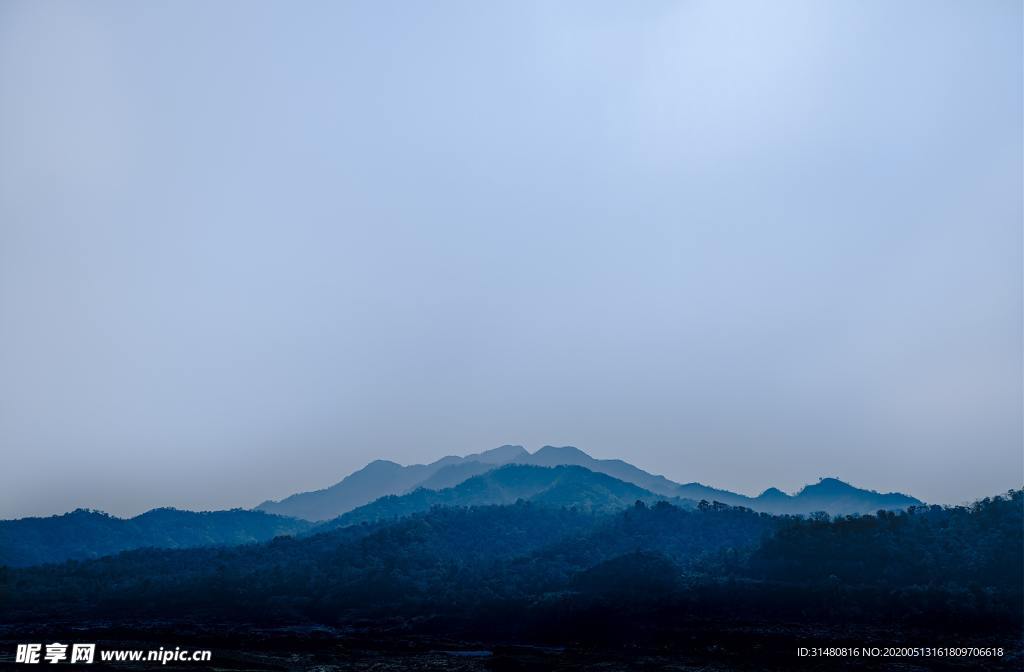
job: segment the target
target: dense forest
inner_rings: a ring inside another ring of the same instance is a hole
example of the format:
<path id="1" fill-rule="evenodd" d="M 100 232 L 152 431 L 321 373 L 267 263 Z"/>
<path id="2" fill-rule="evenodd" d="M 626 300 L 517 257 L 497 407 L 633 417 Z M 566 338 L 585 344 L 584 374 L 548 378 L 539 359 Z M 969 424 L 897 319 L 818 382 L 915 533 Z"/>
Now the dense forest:
<path id="1" fill-rule="evenodd" d="M 693 511 L 664 502 L 639 503 L 616 513 L 522 502 L 505 506 L 439 507 L 395 521 L 363 523 L 304 537 L 281 536 L 269 542 L 229 548 L 135 550 L 100 559 L 26 568 L 0 568 L 0 622 L 43 622 L 95 618 L 126 621 L 153 618 L 216 622 L 360 624 L 489 638 L 526 638 L 549 641 L 656 637 L 695 619 L 912 626 L 1020 633 L 1024 528 L 1021 490 L 964 507 L 917 507 L 901 512 L 831 518 L 824 514 L 807 518 L 776 516 L 704 501 Z"/>

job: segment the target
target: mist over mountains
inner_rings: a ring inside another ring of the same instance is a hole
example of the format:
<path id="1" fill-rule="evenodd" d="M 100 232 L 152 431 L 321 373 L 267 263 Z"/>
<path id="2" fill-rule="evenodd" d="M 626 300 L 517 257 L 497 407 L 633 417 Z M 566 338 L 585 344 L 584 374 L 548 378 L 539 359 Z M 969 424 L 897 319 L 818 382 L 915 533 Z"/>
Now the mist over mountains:
<path id="1" fill-rule="evenodd" d="M 546 467 L 518 464 L 506 464 L 472 477 L 453 487 L 440 490 L 421 488 L 400 496 L 387 496 L 346 513 L 315 528 L 316 531 L 395 519 L 427 511 L 437 506 L 464 507 L 491 505 L 510 505 L 519 502 L 528 502 L 549 508 L 570 508 L 586 512 L 607 513 L 623 509 L 638 502 L 651 503 L 670 499 L 619 479 L 574 465 Z M 686 508 L 693 508 L 691 501 L 677 499 L 669 500 Z"/>
<path id="2" fill-rule="evenodd" d="M 0 522 L 0 622 L 45 628 L 62 619 L 93 620 L 105 627 L 191 627 L 203 638 L 224 625 L 318 632 L 333 628 L 377 646 L 381 638 L 408 638 L 431 650 L 443 646 L 474 651 L 507 643 L 625 647 L 676 642 L 691 648 L 694 628 L 704 628 L 707 647 L 720 646 L 722 631 L 750 627 L 768 642 L 783 629 L 791 653 L 796 638 L 903 628 L 928 628 L 934 640 L 961 634 L 966 623 L 973 633 L 997 633 L 1000 647 L 1020 633 L 1022 493 L 1018 490 L 959 507 L 927 506 L 904 494 L 881 494 L 826 477 L 792 495 L 771 488 L 754 498 L 696 483 L 679 484 L 619 460 L 598 460 L 573 447 L 545 447 L 532 454 L 517 445 L 410 467 L 378 460 L 327 489 L 263 505 L 325 518 L 337 506 L 351 507 L 342 514 L 316 521 L 257 510 L 198 512 L 157 509 L 127 520 L 92 511 Z"/>
<path id="3" fill-rule="evenodd" d="M 809 485 L 794 495 L 789 495 L 776 488 L 769 488 L 756 498 L 694 482 L 681 484 L 648 472 L 620 459 L 597 459 L 572 446 L 545 446 L 531 454 L 521 446 L 506 445 L 495 449 L 463 457 L 447 456 L 429 464 L 404 466 L 389 461 L 377 460 L 326 489 L 292 495 L 278 502 L 268 501 L 258 505 L 257 510 L 315 521 L 331 520 L 382 497 L 412 494 L 418 489 L 436 491 L 457 486 L 469 479 L 510 464 L 545 467 L 576 466 L 632 484 L 646 491 L 640 499 L 648 500 L 656 496 L 672 500 L 709 501 L 750 508 L 756 511 L 777 514 L 805 514 L 821 511 L 834 515 L 871 513 L 880 509 L 893 510 L 921 504 L 919 499 L 899 493 L 880 493 L 855 487 L 834 478 L 824 478 L 818 483 Z M 417 498 L 425 502 L 434 496 L 421 494 Z"/>
<path id="4" fill-rule="evenodd" d="M 727 505 L 765 514 L 804 515 L 823 512 L 834 516 L 872 514 L 880 510 L 900 510 L 922 504 L 918 499 L 899 493 L 884 494 L 858 488 L 834 478 L 824 478 L 791 496 L 773 487 L 755 498 L 697 483 L 680 484 L 617 459 L 595 459 L 578 448 L 545 446 L 531 454 L 521 446 L 507 445 L 462 457 L 449 455 L 431 463 L 406 466 L 378 459 L 326 489 L 292 495 L 278 502 L 266 501 L 253 510 L 202 512 L 156 509 L 130 519 L 120 519 L 101 512 L 80 510 L 60 516 L 0 521 L 0 565 L 21 566 L 97 558 L 139 548 L 183 548 L 242 545 L 264 542 L 278 536 L 315 534 L 359 525 L 392 522 L 438 508 L 467 508 L 485 506 L 506 506 L 523 502 L 544 508 L 567 509 L 590 514 L 608 515 L 635 505 L 665 503 L 684 510 Z"/>
<path id="5" fill-rule="evenodd" d="M 447 456 L 429 464 L 404 466 L 387 460 L 376 460 L 332 486 L 321 490 L 294 494 L 278 502 L 267 501 L 257 506 L 257 510 L 318 521 L 330 519 L 380 497 L 403 493 L 416 487 L 449 487 L 477 474 L 529 454 L 520 446 L 505 446 L 464 457 Z"/>

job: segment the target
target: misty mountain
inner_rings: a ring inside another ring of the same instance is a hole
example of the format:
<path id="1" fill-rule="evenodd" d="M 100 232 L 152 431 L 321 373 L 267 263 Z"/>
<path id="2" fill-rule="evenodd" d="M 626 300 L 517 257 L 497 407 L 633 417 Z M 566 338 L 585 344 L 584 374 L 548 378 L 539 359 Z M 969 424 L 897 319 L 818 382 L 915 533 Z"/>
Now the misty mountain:
<path id="1" fill-rule="evenodd" d="M 857 488 L 835 478 L 826 478 L 815 484 L 807 486 L 795 495 L 789 495 L 776 488 L 770 488 L 756 498 L 694 482 L 681 485 L 659 475 L 654 475 L 621 460 L 613 459 L 606 460 L 596 459 L 575 447 L 544 446 L 534 454 L 527 453 L 516 459 L 516 463 L 545 466 L 564 465 L 577 465 L 636 485 L 657 494 L 686 500 L 715 502 L 750 508 L 756 511 L 778 514 L 806 514 L 821 511 L 834 515 L 874 513 L 879 510 L 897 510 L 922 504 L 921 500 L 899 493 L 883 493 Z"/>
<path id="2" fill-rule="evenodd" d="M 802 514 L 824 511 L 832 515 L 843 515 L 901 509 L 922 504 L 921 500 L 898 493 L 879 493 L 854 487 L 837 478 L 823 478 L 814 485 L 808 486 L 795 495 L 787 495 L 776 488 L 770 488 L 756 498 L 692 482 L 682 486 L 664 476 L 652 474 L 621 460 L 597 460 L 577 448 L 546 446 L 534 454 L 525 454 L 516 459 L 516 463 L 549 466 L 560 464 L 573 464 L 623 480 L 658 495 L 696 501 L 704 500 L 748 508 L 767 513 Z"/>
<path id="3" fill-rule="evenodd" d="M 410 494 L 418 489 L 439 490 L 451 488 L 506 464 L 547 467 L 562 466 L 578 466 L 636 486 L 656 495 L 686 500 L 715 502 L 750 508 L 756 511 L 780 514 L 805 514 L 822 511 L 835 515 L 871 513 L 881 509 L 896 510 L 922 503 L 915 498 L 898 493 L 880 493 L 855 487 L 833 478 L 824 479 L 792 496 L 772 487 L 756 498 L 695 482 L 680 484 L 660 475 L 652 474 L 620 459 L 598 459 L 573 446 L 545 446 L 531 454 L 520 445 L 508 445 L 464 457 L 448 456 L 429 464 L 404 466 L 385 460 L 375 461 L 327 489 L 293 495 L 279 502 L 263 502 L 257 510 L 297 517 L 317 522 L 329 520 L 386 496 Z M 433 496 L 420 494 L 425 501 Z"/>
<path id="4" fill-rule="evenodd" d="M 498 465 L 474 461 L 469 461 L 445 466 L 430 477 L 417 484 L 415 488 L 423 488 L 431 490 L 441 490 L 453 487 L 473 477 L 495 469 Z"/>
<path id="5" fill-rule="evenodd" d="M 832 515 L 846 515 L 870 513 L 880 510 L 899 510 L 923 504 L 919 499 L 900 493 L 881 493 L 856 487 L 835 478 L 823 478 L 816 484 L 806 486 L 794 496 L 788 496 L 775 489 L 767 490 L 755 500 L 755 509 L 772 513 L 804 513 L 818 511 L 824 511 Z"/>
<path id="6" fill-rule="evenodd" d="M 447 456 L 429 464 L 420 464 L 405 466 L 386 460 L 376 460 L 330 487 L 320 490 L 294 494 L 280 501 L 266 501 L 255 508 L 264 512 L 300 518 L 312 521 L 322 521 L 332 519 L 355 508 L 387 495 L 397 495 L 411 490 L 449 467 L 462 464 L 472 464 L 476 466 L 466 471 L 466 478 L 499 465 L 511 462 L 527 452 L 522 446 L 505 445 L 488 451 L 463 457 Z M 450 471 L 449 477 L 442 476 L 437 483 L 446 487 L 451 480 Z"/>
<path id="7" fill-rule="evenodd" d="M 755 499 L 741 494 L 708 486 L 696 482 L 676 486 L 675 492 L 676 496 L 697 500 L 715 501 L 734 506 L 743 506 L 754 509 Z"/>
<path id="8" fill-rule="evenodd" d="M 509 464 L 470 478 L 451 488 L 436 490 L 421 488 L 400 496 L 386 496 L 343 515 L 318 527 L 316 531 L 331 529 L 362 523 L 395 519 L 426 511 L 438 506 L 457 507 L 511 504 L 521 500 L 554 508 L 574 508 L 585 511 L 608 512 L 634 505 L 637 501 L 652 502 L 666 498 L 624 481 L 574 465 L 547 467 L 517 464 Z M 691 502 L 676 501 L 692 507 Z"/>
<path id="9" fill-rule="evenodd" d="M 278 502 L 268 501 L 258 505 L 257 510 L 316 521 L 329 520 L 382 497 L 410 493 L 416 489 L 441 490 L 452 487 L 507 463 L 546 467 L 561 466 L 579 466 L 638 486 L 650 492 L 668 497 L 680 496 L 675 490 L 679 485 L 661 476 L 652 475 L 622 460 L 599 460 L 574 447 L 545 446 L 532 454 L 519 445 L 506 445 L 494 449 L 462 457 L 448 456 L 429 464 L 404 466 L 385 460 L 377 460 L 326 489 L 292 495 Z"/>
<path id="10" fill-rule="evenodd" d="M 823 511 L 832 515 L 847 515 L 873 513 L 879 510 L 900 510 L 923 504 L 920 500 L 900 493 L 881 493 L 856 487 L 835 478 L 823 478 L 816 484 L 806 486 L 795 495 L 789 495 L 776 488 L 769 488 L 757 497 L 751 497 L 694 483 L 679 486 L 677 492 L 680 497 L 720 502 L 734 506 L 742 506 L 761 512 L 776 514 L 806 514 Z"/>
<path id="11" fill-rule="evenodd" d="M 677 491 L 679 485 L 662 476 L 651 474 L 622 460 L 616 459 L 596 459 L 576 447 L 568 446 L 558 447 L 547 445 L 532 454 L 527 453 L 516 458 L 516 463 L 541 466 L 574 465 L 584 467 L 592 471 L 606 474 L 620 480 L 634 484 L 651 492 L 669 497 L 682 497 Z"/>
<path id="12" fill-rule="evenodd" d="M 161 507 L 129 519 L 121 519 L 101 512 L 80 509 L 59 516 L 27 518 L 0 521 L 0 565 L 19 566 L 95 558 L 142 547 L 180 548 L 244 544 L 269 540 L 280 535 L 296 534 L 311 528 L 310 522 L 260 512 L 237 509 L 228 511 L 194 512 Z"/>

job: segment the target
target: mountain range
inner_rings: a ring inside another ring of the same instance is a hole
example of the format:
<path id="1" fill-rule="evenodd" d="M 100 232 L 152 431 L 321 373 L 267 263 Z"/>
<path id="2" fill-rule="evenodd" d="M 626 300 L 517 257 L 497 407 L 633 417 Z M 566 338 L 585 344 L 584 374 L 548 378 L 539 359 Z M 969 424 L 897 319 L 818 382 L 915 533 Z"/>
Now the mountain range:
<path id="1" fill-rule="evenodd" d="M 591 515 L 605 515 L 637 504 L 667 503 L 684 510 L 698 508 L 702 502 L 726 504 L 773 514 L 805 514 L 822 511 L 835 515 L 864 514 L 883 510 L 897 510 L 920 504 L 920 500 L 898 493 L 883 494 L 855 487 L 834 478 L 824 478 L 791 496 L 772 487 L 755 498 L 697 483 L 680 484 L 620 460 L 595 459 L 578 448 L 546 446 L 531 454 L 520 446 L 508 445 L 463 457 L 449 456 L 431 463 L 406 466 L 383 460 L 374 461 L 327 489 L 293 495 L 278 502 L 265 502 L 254 510 L 202 512 L 156 509 L 126 520 L 95 511 L 79 510 L 59 516 L 0 521 L 0 565 L 22 566 L 102 557 L 137 548 L 180 548 L 241 545 L 262 542 L 281 536 L 303 536 L 344 528 L 395 521 L 439 507 L 462 509 L 483 506 L 505 506 L 521 502 L 552 509 L 569 509 Z"/>
<path id="2" fill-rule="evenodd" d="M 470 479 L 448 492 L 441 503 L 486 502 L 534 492 L 532 499 L 504 505 L 435 506 L 426 511 L 390 510 L 401 518 L 372 521 L 230 548 L 141 549 L 99 559 L 38 567 L 0 567 L 0 624 L 37 623 L 40 632 L 53 632 L 54 624 L 101 620 L 111 632 L 139 632 L 151 622 L 167 637 L 190 632 L 208 642 L 218 641 L 211 628 L 231 626 L 231 632 L 262 639 L 275 627 L 302 634 L 348 656 L 337 668 L 410 669 L 414 666 L 380 665 L 352 651 L 349 630 L 370 636 L 372 644 L 411 647 L 459 642 L 533 642 L 546 647 L 578 642 L 639 650 L 634 643 L 684 641 L 676 659 L 691 669 L 692 632 L 708 623 L 715 637 L 700 647 L 720 646 L 723 632 L 742 632 L 741 647 L 749 648 L 751 628 L 768 627 L 771 639 L 757 652 L 783 662 L 764 668 L 765 657 L 737 667 L 733 656 L 713 669 L 792 669 L 792 644 L 779 645 L 780 628 L 795 626 L 798 637 L 860 636 L 869 629 L 896 638 L 907 632 L 942 640 L 926 629 L 939 622 L 952 642 L 966 635 L 1004 645 L 1020 637 L 1022 608 L 1022 491 L 1015 491 L 962 507 L 918 507 L 912 512 L 818 520 L 760 514 L 742 507 L 702 506 L 690 510 L 662 500 L 605 513 L 563 505 L 585 491 L 597 502 L 632 500 L 639 487 L 577 466 L 509 465 Z M 636 669 L 636 657 L 628 665 L 539 665 L 535 662 L 464 667 L 435 659 L 414 669 Z M 969 663 L 944 669 L 1020 669 L 1008 652 L 1008 666 Z M 239 658 L 247 669 L 270 669 L 261 658 Z M 412 502 L 412 494 L 384 499 Z M 294 659 L 274 669 L 294 669 Z"/>
<path id="3" fill-rule="evenodd" d="M 680 484 L 660 475 L 652 474 L 620 459 L 597 459 L 574 447 L 544 446 L 532 454 L 521 446 L 507 445 L 495 449 L 463 457 L 449 456 L 428 464 L 403 466 L 393 462 L 377 460 L 325 490 L 294 494 L 278 502 L 268 501 L 258 505 L 257 510 L 319 522 L 332 520 L 382 497 L 412 494 L 418 489 L 438 491 L 454 487 L 470 479 L 510 464 L 541 467 L 578 466 L 637 486 L 647 492 L 645 499 L 655 495 L 670 499 L 717 502 L 774 514 L 806 514 L 822 510 L 833 515 L 871 513 L 880 509 L 895 510 L 921 504 L 920 500 L 900 493 L 880 493 L 855 487 L 835 478 L 824 478 L 791 496 L 776 488 L 769 488 L 756 498 L 698 483 Z M 434 495 L 419 494 L 419 500 L 439 499 Z"/>
<path id="4" fill-rule="evenodd" d="M 467 479 L 454 487 L 438 490 L 419 488 L 403 495 L 386 496 L 344 514 L 313 529 L 317 532 L 364 523 L 372 523 L 401 518 L 440 506 L 459 507 L 514 504 L 523 501 L 551 508 L 572 508 L 586 512 L 607 513 L 623 509 L 638 502 L 651 503 L 670 500 L 634 484 L 578 466 L 568 465 L 545 467 L 513 463 L 498 467 Z M 670 501 L 685 508 L 693 508 L 693 502 L 676 498 Z"/>

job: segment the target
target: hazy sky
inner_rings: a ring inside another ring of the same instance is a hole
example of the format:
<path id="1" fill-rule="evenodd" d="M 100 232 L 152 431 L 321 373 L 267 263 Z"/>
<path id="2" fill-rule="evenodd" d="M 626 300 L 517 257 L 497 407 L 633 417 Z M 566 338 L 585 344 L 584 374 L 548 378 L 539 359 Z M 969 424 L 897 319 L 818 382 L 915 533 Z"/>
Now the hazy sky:
<path id="1" fill-rule="evenodd" d="M 1022 368 L 1022 5 L 1018 0 L 726 2 L 70 2 L 4 0 L 0 16 L 0 517 L 57 513 L 83 505 L 129 515 L 161 504 L 202 509 L 243 506 L 332 483 L 376 457 L 412 463 L 509 444 L 574 444 L 599 457 L 620 457 L 667 477 L 756 493 L 771 485 L 791 491 L 824 475 L 951 504 L 1022 485 Z"/>

